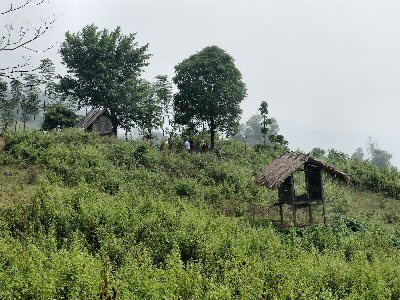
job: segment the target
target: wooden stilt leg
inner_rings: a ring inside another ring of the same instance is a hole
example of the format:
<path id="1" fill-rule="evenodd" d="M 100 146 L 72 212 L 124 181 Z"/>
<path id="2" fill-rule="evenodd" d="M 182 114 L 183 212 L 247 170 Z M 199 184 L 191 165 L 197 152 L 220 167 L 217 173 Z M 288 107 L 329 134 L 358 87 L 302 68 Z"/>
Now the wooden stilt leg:
<path id="1" fill-rule="evenodd" d="M 327 220 L 326 216 L 325 203 L 324 199 L 323 199 L 322 204 L 323 212 L 323 216 L 325 228 L 327 225 Z"/>
<path id="2" fill-rule="evenodd" d="M 283 226 L 284 225 L 283 214 L 283 205 L 281 204 L 279 205 L 280 209 L 280 217 L 281 225 Z"/>

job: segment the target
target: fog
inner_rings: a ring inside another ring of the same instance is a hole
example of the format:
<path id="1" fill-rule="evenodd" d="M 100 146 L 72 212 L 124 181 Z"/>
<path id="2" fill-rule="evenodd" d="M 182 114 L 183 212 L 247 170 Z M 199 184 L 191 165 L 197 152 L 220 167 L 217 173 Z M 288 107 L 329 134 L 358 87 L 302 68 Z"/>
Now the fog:
<path id="1" fill-rule="evenodd" d="M 32 57 L 32 64 L 42 57 L 50 57 L 57 65 L 57 71 L 64 72 L 57 52 L 66 31 L 76 32 L 92 22 L 101 29 L 121 26 L 124 33 L 136 33 L 139 45 L 149 44 L 150 62 L 143 76 L 149 80 L 160 73 L 173 77 L 175 65 L 192 54 L 209 45 L 217 45 L 233 56 L 248 88 L 248 96 L 243 102 L 243 122 L 256 112 L 262 100 L 268 101 L 271 116 L 275 117 L 292 150 L 300 149 L 307 152 L 313 147 L 334 148 L 352 154 L 358 147 L 364 147 L 370 135 L 385 150 L 393 154 L 392 162 L 400 167 L 400 150 L 397 146 L 400 136 L 399 106 L 398 101 L 400 94 L 400 3 L 395 1 L 302 1 L 243 1 L 148 0 L 142 1 L 106 0 L 49 0 L 38 6 L 33 6 L 3 16 L 3 24 L 39 24 L 41 19 L 56 17 L 55 25 L 31 46 L 40 52 L 50 46 L 54 47 L 45 53 L 37 53 L 24 49 L 0 55 L 0 67 L 13 63 L 23 55 Z M 3 12 L 8 6 L 10 1 L 2 0 L 1 5 Z"/>

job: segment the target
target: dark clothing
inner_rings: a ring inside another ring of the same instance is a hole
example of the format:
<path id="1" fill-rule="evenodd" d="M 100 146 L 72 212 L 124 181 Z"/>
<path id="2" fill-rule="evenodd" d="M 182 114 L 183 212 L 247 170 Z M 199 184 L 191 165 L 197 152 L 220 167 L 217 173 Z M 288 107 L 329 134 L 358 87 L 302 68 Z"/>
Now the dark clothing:
<path id="1" fill-rule="evenodd" d="M 193 140 L 189 140 L 190 146 L 190 152 L 193 152 L 194 148 L 194 144 Z"/>

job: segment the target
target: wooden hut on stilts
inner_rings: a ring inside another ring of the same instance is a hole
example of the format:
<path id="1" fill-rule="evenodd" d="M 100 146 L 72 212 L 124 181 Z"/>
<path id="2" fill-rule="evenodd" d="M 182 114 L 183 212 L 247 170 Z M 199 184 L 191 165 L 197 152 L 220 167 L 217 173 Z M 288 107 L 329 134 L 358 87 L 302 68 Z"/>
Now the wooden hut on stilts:
<path id="1" fill-rule="evenodd" d="M 334 178 L 347 184 L 349 183 L 349 179 L 348 175 L 336 168 L 305 154 L 288 151 L 274 161 L 259 173 L 256 178 L 256 183 L 267 187 L 271 189 L 278 189 L 278 205 L 280 209 L 281 224 L 283 225 L 283 205 L 291 205 L 293 212 L 293 222 L 294 226 L 298 226 L 297 217 L 297 210 L 301 208 L 308 208 L 310 225 L 314 222 L 313 217 L 312 206 L 316 204 L 322 204 L 324 224 L 327 224 L 325 205 L 324 189 L 323 184 L 322 171 Z M 296 195 L 294 180 L 294 173 L 298 171 L 303 171 L 305 175 L 306 193 L 300 195 Z"/>

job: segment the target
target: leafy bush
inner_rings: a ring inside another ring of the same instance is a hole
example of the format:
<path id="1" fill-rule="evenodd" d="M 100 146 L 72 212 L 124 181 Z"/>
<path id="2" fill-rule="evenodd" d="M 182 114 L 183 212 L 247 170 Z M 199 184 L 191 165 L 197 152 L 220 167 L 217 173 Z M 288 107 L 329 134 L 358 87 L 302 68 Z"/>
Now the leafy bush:
<path id="1" fill-rule="evenodd" d="M 339 167 L 348 174 L 351 180 L 351 184 L 364 189 L 374 192 L 379 192 L 391 197 L 398 199 L 400 199 L 400 174 L 396 168 L 392 167 L 388 169 L 380 169 L 377 167 L 366 161 L 363 161 L 352 159 L 345 160 L 347 161 L 336 162 Z"/>
<path id="2" fill-rule="evenodd" d="M 176 185 L 176 193 L 178 196 L 185 197 L 193 197 L 196 193 L 196 182 L 192 180 L 182 178 L 184 179 L 179 180 Z"/>
<path id="3" fill-rule="evenodd" d="M 232 141 L 217 141 L 223 153 L 220 157 L 212 153 L 190 155 L 165 151 L 161 152 L 142 142 L 123 142 L 108 138 L 102 138 L 83 132 L 71 130 L 59 133 L 44 134 L 35 132 L 17 133 L 6 138 L 6 152 L 2 154 L 4 162 L 32 167 L 39 172 L 31 184 L 35 184 L 33 200 L 0 207 L 0 299 L 97 299 L 101 292 L 111 294 L 116 291 L 119 299 L 399 299 L 400 273 L 400 236 L 398 232 L 345 214 L 349 206 L 349 193 L 340 186 L 326 179 L 325 184 L 331 217 L 329 227 L 318 226 L 296 229 L 275 228 L 272 221 L 263 219 L 258 223 L 248 211 L 257 205 L 269 207 L 277 198 L 276 192 L 255 185 L 254 177 L 257 172 L 281 153 L 272 149 L 259 152 Z M 356 164 L 350 159 L 336 159 L 336 163 L 350 174 L 354 184 L 387 193 L 395 193 L 399 175 L 392 170 L 381 172 L 364 163 Z M 395 211 L 387 210 L 387 223 L 396 218 Z"/>
<path id="4" fill-rule="evenodd" d="M 49 107 L 45 113 L 43 122 L 42 127 L 45 130 L 52 130 L 58 127 L 64 128 L 73 127 L 78 118 L 74 111 L 70 109 L 62 104 L 54 104 Z"/>

